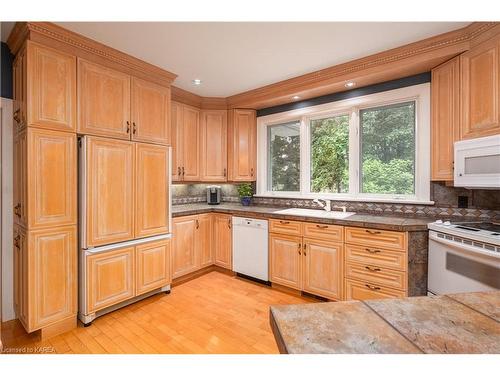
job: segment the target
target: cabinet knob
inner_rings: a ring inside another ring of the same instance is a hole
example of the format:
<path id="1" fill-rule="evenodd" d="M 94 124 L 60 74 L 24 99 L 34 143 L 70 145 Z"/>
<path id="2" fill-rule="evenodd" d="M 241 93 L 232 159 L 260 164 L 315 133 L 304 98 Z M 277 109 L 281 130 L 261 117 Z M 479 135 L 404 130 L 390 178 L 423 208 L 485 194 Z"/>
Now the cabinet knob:
<path id="1" fill-rule="evenodd" d="M 227 170 L 225 167 L 223 171 L 223 176 L 226 177 L 227 175 Z"/>
<path id="2" fill-rule="evenodd" d="M 316 227 L 320 229 L 327 229 L 328 227 L 328 225 L 321 225 L 317 224 Z"/>
<path id="3" fill-rule="evenodd" d="M 184 177 L 185 173 L 185 169 L 183 165 L 182 170 L 182 174 Z"/>
<path id="4" fill-rule="evenodd" d="M 15 249 L 16 247 L 19 251 L 20 249 L 20 245 L 19 243 L 20 239 L 20 235 L 17 235 L 14 239 L 14 243 Z"/>
<path id="5" fill-rule="evenodd" d="M 181 167 L 178 167 L 178 176 L 182 176 L 180 175 L 182 174 Z"/>
<path id="6" fill-rule="evenodd" d="M 306 250 L 306 244 L 303 245 L 303 251 L 305 257 L 307 255 Z"/>
<path id="7" fill-rule="evenodd" d="M 228 228 L 231 229 L 231 218 L 228 218 Z"/>

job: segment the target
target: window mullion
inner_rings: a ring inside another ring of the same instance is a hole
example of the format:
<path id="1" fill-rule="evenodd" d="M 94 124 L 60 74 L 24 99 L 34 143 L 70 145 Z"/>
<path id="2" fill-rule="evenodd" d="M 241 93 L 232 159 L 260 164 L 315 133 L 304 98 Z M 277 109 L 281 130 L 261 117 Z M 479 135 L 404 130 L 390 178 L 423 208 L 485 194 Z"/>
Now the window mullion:
<path id="1" fill-rule="evenodd" d="M 310 139 L 309 122 L 306 117 L 301 118 L 300 135 L 301 142 L 300 143 L 300 166 L 301 170 L 300 177 L 300 191 L 301 195 L 306 195 L 310 193 Z"/>
<path id="2" fill-rule="evenodd" d="M 359 109 L 355 107 L 351 109 L 349 124 L 349 190 L 349 194 L 356 197 L 359 193 L 359 160 L 360 156 L 359 127 Z"/>

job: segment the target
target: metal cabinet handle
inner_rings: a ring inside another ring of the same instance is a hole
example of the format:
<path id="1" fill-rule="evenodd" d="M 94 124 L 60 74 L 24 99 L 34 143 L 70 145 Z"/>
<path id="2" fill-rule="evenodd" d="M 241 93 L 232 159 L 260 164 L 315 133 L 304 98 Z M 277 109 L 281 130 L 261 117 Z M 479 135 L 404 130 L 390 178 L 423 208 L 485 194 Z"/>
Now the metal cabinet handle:
<path id="1" fill-rule="evenodd" d="M 226 177 L 227 175 L 227 170 L 225 167 L 223 171 L 223 176 Z"/>
<path id="2" fill-rule="evenodd" d="M 184 177 L 185 173 L 185 169 L 186 168 L 182 167 L 182 174 Z"/>
<path id="3" fill-rule="evenodd" d="M 251 168 L 251 177 L 255 176 L 254 175 L 254 168 Z"/>
<path id="4" fill-rule="evenodd" d="M 307 255 L 306 250 L 306 244 L 303 245 L 303 251 L 305 257 Z"/>
<path id="5" fill-rule="evenodd" d="M 178 167 L 178 176 L 182 176 L 180 175 L 182 174 L 181 167 Z"/>
<path id="6" fill-rule="evenodd" d="M 316 227 L 320 229 L 327 229 L 328 227 L 328 225 L 322 225 L 316 224 Z"/>
<path id="7" fill-rule="evenodd" d="M 365 270 L 366 269 L 370 271 L 375 272 L 381 271 L 381 269 L 377 267 L 365 266 Z"/>
<path id="8" fill-rule="evenodd" d="M 229 218 L 228 221 L 228 228 L 231 229 L 231 218 Z"/>
<path id="9" fill-rule="evenodd" d="M 128 121 L 126 121 L 127 127 L 126 132 L 127 134 L 130 133 L 130 122 Z"/>
<path id="10" fill-rule="evenodd" d="M 298 243 L 298 254 L 301 255 L 301 245 L 302 244 Z"/>
<path id="11" fill-rule="evenodd" d="M 366 251 L 372 254 L 380 253 L 381 251 L 382 250 L 373 249 L 365 248 L 365 252 Z"/>
<path id="12" fill-rule="evenodd" d="M 368 284 L 365 284 L 366 287 L 371 290 L 377 291 L 381 289 L 380 287 L 372 286 Z"/>
<path id="13" fill-rule="evenodd" d="M 137 132 L 136 127 L 136 123 L 135 122 L 131 123 L 133 124 L 133 134 L 136 134 Z"/>
<path id="14" fill-rule="evenodd" d="M 18 123 L 19 125 L 20 121 L 19 117 L 20 109 L 17 109 L 13 114 L 13 118 L 16 122 L 17 123 Z"/>
<path id="15" fill-rule="evenodd" d="M 374 234 L 374 235 L 382 233 L 380 231 L 368 230 L 367 228 L 366 232 L 370 234 Z"/>
<path id="16" fill-rule="evenodd" d="M 21 207 L 21 204 L 19 203 L 14 207 L 14 211 L 15 215 L 19 217 L 20 219 L 21 215 L 20 211 Z"/>
<path id="17" fill-rule="evenodd" d="M 15 249 L 16 247 L 19 251 L 20 249 L 20 245 L 19 243 L 20 239 L 20 235 L 17 235 L 14 239 L 14 243 Z"/>
<path id="18" fill-rule="evenodd" d="M 195 222 L 196 222 L 196 229 L 199 229 L 199 221 L 197 218 Z"/>
<path id="19" fill-rule="evenodd" d="M 280 220 L 279 223 L 282 224 L 287 225 L 285 224 L 290 224 L 290 222 L 288 221 L 284 221 Z"/>

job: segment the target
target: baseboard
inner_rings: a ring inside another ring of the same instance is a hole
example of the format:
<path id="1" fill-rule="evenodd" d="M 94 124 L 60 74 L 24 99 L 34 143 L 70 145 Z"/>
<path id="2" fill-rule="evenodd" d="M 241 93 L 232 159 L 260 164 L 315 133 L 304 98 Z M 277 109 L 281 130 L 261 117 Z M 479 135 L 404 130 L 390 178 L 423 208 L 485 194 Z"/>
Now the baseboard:
<path id="1" fill-rule="evenodd" d="M 48 326 L 43 328 L 38 331 L 40 339 L 43 340 L 49 339 L 58 335 L 66 332 L 76 328 L 77 326 L 77 317 L 78 316 L 74 315 Z"/>

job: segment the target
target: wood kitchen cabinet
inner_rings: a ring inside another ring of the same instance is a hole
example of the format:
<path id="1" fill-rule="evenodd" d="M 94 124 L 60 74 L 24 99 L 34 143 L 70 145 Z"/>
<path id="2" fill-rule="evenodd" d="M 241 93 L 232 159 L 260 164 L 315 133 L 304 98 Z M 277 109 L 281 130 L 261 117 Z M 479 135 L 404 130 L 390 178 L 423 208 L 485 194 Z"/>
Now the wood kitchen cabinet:
<path id="1" fill-rule="evenodd" d="M 500 36 L 497 36 L 471 48 L 470 50 L 460 55 L 460 76 L 461 82 L 460 87 L 461 109 L 461 139 L 474 138 L 497 134 L 500 134 Z"/>
<path id="2" fill-rule="evenodd" d="M 226 181 L 227 177 L 227 110 L 203 110 L 201 113 L 201 135 L 200 139 L 201 151 L 201 157 L 200 161 L 201 167 L 201 181 Z"/>
<path id="3" fill-rule="evenodd" d="M 91 255 L 86 258 L 86 288 L 87 312 L 91 313 L 104 308 L 128 299 L 134 297 L 135 293 L 135 248 L 129 247 Z"/>
<path id="4" fill-rule="evenodd" d="M 172 232 L 173 236 L 172 245 L 172 267 L 173 271 L 172 278 L 176 278 L 195 271 L 199 268 L 199 258 L 197 255 L 196 235 L 197 227 L 197 215 L 190 216 L 175 218 L 173 220 L 173 228 Z"/>
<path id="5" fill-rule="evenodd" d="M 460 57 L 456 57 L 432 70 L 431 103 L 431 168 L 432 180 L 441 181 L 453 181 L 454 169 L 454 142 L 460 139 L 460 105 L 459 101 L 460 79 Z"/>
<path id="6" fill-rule="evenodd" d="M 14 230 L 14 302 L 16 313 L 28 333 L 50 325 L 64 319 L 74 317 L 76 322 L 76 309 L 77 288 L 76 275 L 77 271 L 76 226 L 71 226 L 27 231 L 23 228 L 17 226 Z"/>
<path id="7" fill-rule="evenodd" d="M 134 238 L 134 144 L 130 142 L 96 137 L 86 137 L 86 164 L 85 168 L 86 206 L 85 218 L 86 222 L 86 246 L 96 246 L 129 240 Z M 140 220 L 143 220 L 144 214 Z"/>
<path id="8" fill-rule="evenodd" d="M 231 215 L 223 214 L 214 214 L 213 218 L 214 222 L 214 239 L 213 243 L 215 255 L 215 265 L 232 270 L 232 219 Z"/>
<path id="9" fill-rule="evenodd" d="M 78 129 L 78 133 L 125 139 L 129 139 L 131 130 L 130 117 L 130 102 L 131 98 L 130 85 L 130 76 L 121 72 L 81 59 L 78 59 L 78 98 L 79 104 Z"/>
<path id="10" fill-rule="evenodd" d="M 257 156 L 256 145 L 257 132 L 256 119 L 256 114 L 255 110 L 241 109 L 233 109 L 228 111 L 228 180 L 237 182 L 252 181 L 256 181 L 256 160 Z"/>
<path id="11" fill-rule="evenodd" d="M 302 238 L 300 237 L 288 235 L 271 233 L 269 237 L 270 267 L 270 281 L 282 285 L 295 289 L 302 289 Z"/>
<path id="12" fill-rule="evenodd" d="M 200 263 L 200 268 L 212 265 L 215 261 L 214 250 L 214 233 L 213 218 L 211 214 L 202 214 L 197 216 L 196 227 L 197 231 L 196 236 L 196 244 L 197 248 L 196 251 L 199 255 Z"/>
<path id="13" fill-rule="evenodd" d="M 171 103 L 171 112 L 170 131 L 172 150 L 172 181 L 176 182 L 178 181 L 182 181 L 182 174 L 183 152 L 182 128 L 183 122 L 183 104 L 173 101 Z"/>
<path id="14" fill-rule="evenodd" d="M 76 134 L 29 127 L 14 136 L 13 194 L 14 212 L 14 222 L 28 229 L 34 229 L 76 224 L 77 218 L 77 197 L 76 193 L 77 183 L 77 163 Z"/>
<path id="15" fill-rule="evenodd" d="M 170 118 L 170 88 L 158 85 L 154 83 L 136 78 L 132 78 L 132 105 L 131 109 L 132 127 L 132 140 L 143 142 L 150 142 L 162 144 L 170 144 L 170 128 L 169 124 Z"/>
<path id="16" fill-rule="evenodd" d="M 135 164 L 136 176 L 135 181 L 136 185 L 135 194 L 135 212 L 134 216 L 135 224 L 135 238 L 146 237 L 169 232 L 169 208 L 170 204 L 169 199 L 169 151 L 167 147 L 159 145 L 135 143 Z"/>
<path id="17" fill-rule="evenodd" d="M 155 289 L 160 288 L 171 283 L 172 279 L 171 266 L 171 255 L 170 240 L 166 240 L 156 241 L 136 246 L 136 257 L 135 261 L 136 267 L 136 294 L 139 295 Z"/>

